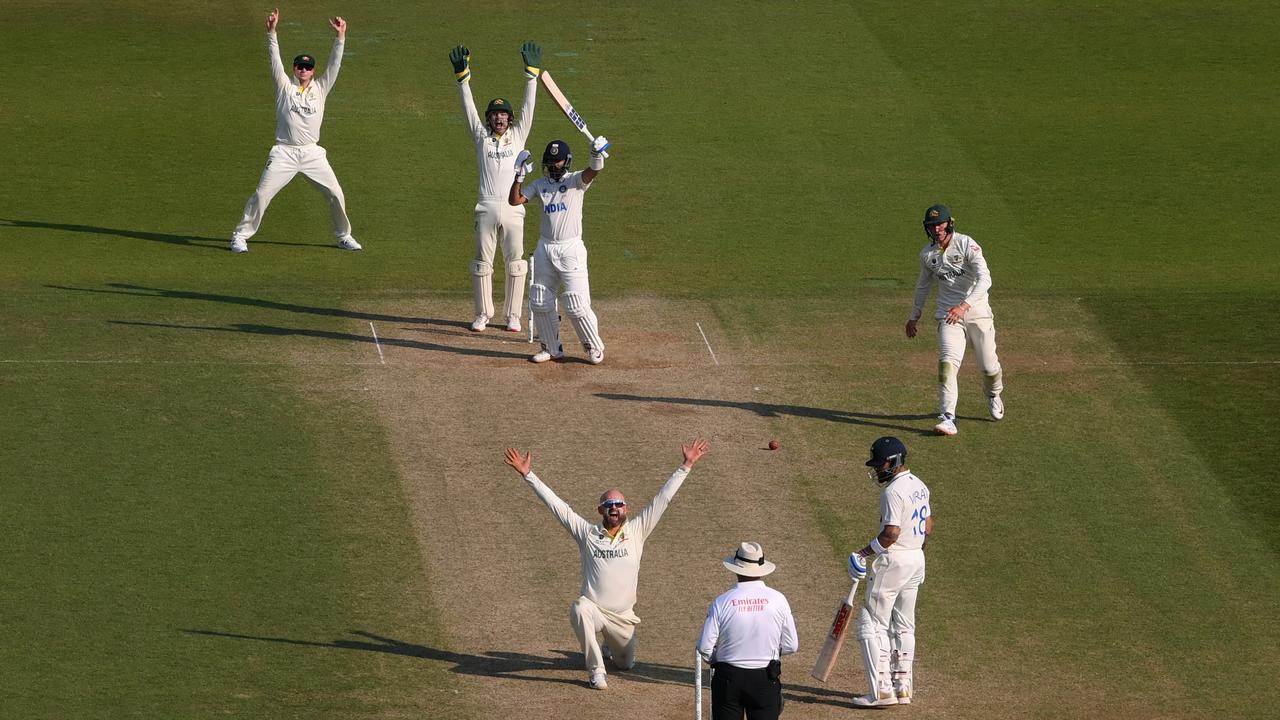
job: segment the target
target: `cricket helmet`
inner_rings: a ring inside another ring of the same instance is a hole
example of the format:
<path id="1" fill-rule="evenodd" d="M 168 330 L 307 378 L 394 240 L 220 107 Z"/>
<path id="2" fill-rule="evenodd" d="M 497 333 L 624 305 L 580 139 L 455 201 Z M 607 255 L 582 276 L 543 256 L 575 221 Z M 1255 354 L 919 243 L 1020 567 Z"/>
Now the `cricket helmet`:
<path id="1" fill-rule="evenodd" d="M 905 444 L 896 437 L 884 436 L 875 440 L 870 449 L 870 457 L 865 464 L 869 469 L 868 474 L 871 480 L 882 486 L 892 480 L 899 470 L 905 466 L 907 451 Z M 883 467 L 887 462 L 889 467 Z"/>
<path id="2" fill-rule="evenodd" d="M 923 223 L 925 234 L 931 241 L 933 236 L 930 233 L 930 227 L 946 223 L 945 231 L 949 234 L 954 231 L 954 219 L 949 208 L 945 205 L 941 204 L 934 204 L 928 208 L 925 212 Z"/>
<path id="3" fill-rule="evenodd" d="M 571 169 L 572 155 L 569 145 L 564 140 L 553 140 L 546 146 L 542 158 L 542 164 L 547 176 L 554 180 L 558 181 Z M 563 167 L 557 167 L 553 164 L 558 162 L 564 160 Z"/>

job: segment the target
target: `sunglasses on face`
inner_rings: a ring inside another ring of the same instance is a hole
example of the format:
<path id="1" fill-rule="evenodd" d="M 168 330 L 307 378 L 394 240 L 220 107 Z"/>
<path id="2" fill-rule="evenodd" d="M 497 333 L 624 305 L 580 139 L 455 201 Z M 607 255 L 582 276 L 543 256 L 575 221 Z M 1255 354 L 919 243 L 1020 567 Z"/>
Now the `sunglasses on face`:
<path id="1" fill-rule="evenodd" d="M 314 71 L 314 67 L 310 67 L 298 65 L 294 69 L 301 71 Z"/>
<path id="2" fill-rule="evenodd" d="M 625 507 L 627 503 L 623 500 L 618 500 L 607 500 L 601 503 L 601 507 L 607 509 L 617 507 Z"/>

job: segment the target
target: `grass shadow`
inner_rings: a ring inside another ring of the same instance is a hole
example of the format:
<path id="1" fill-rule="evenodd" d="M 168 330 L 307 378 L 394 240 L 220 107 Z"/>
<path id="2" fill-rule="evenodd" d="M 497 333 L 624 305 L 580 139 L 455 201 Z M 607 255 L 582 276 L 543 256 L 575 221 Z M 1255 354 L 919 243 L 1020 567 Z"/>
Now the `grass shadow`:
<path id="1" fill-rule="evenodd" d="M 122 283 L 108 283 L 104 286 L 111 289 L 73 287 L 56 285 L 45 285 L 46 288 L 76 292 L 127 295 L 211 302 L 276 310 L 301 314 L 371 321 L 437 325 L 465 329 L 469 329 L 469 322 L 355 311 L 337 308 L 311 306 L 274 301 L 251 297 L 192 291 L 174 290 Z"/>
<path id="2" fill-rule="evenodd" d="M 479 348 L 464 348 L 428 342 L 359 334 L 311 329 L 292 328 L 244 323 L 221 326 L 186 325 L 135 321 L 107 320 L 109 324 L 126 326 L 241 333 L 279 337 L 310 337 L 318 339 L 365 343 L 391 347 L 452 353 L 460 355 L 527 360 L 527 353 L 517 353 Z"/>
<path id="3" fill-rule="evenodd" d="M 888 421 L 901 421 L 933 419 L 933 414 L 888 415 L 790 405 L 785 405 L 700 398 L 688 398 L 649 396 L 613 393 L 595 393 L 596 397 L 609 400 L 729 408 L 749 411 L 761 417 L 777 417 L 786 415 L 887 429 L 909 434 L 933 436 L 934 431 Z"/>
<path id="4" fill-rule="evenodd" d="M 186 246 L 226 251 L 229 243 L 229 237 L 224 239 L 193 235 L 170 234 L 154 232 L 68 223 L 58 223 L 0 218 L 0 223 L 13 227 L 110 236 L 151 241 Z M 256 244 L 266 244 L 308 247 L 336 247 L 332 244 L 297 243 L 274 241 L 255 241 Z"/>
<path id="5" fill-rule="evenodd" d="M 586 686 L 580 652 L 559 649 L 546 656 L 507 651 L 491 650 L 476 654 L 462 653 L 394 639 L 361 630 L 347 631 L 351 637 L 324 641 L 244 634 L 202 629 L 179 629 L 183 634 L 220 638 L 284 644 L 312 648 L 383 653 L 452 664 L 449 672 L 464 675 Z M 617 672 L 619 676 L 635 682 L 690 685 L 693 669 L 652 663 L 637 663 L 631 670 Z M 580 680 L 525 674 L 540 671 L 582 671 L 584 677 Z"/>

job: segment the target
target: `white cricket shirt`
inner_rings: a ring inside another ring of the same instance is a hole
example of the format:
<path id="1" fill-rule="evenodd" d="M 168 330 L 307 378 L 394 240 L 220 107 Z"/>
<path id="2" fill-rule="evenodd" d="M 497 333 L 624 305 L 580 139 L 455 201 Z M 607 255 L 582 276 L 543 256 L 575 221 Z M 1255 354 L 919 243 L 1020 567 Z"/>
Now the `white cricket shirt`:
<path id="1" fill-rule="evenodd" d="M 770 661 L 799 650 L 798 636 L 790 606 L 785 596 L 765 584 L 763 580 L 740 581 L 732 589 L 716 598 L 710 606 L 696 650 L 709 662 L 725 662 L 737 667 L 755 669 L 766 667 Z"/>
<path id="2" fill-rule="evenodd" d="M 582 235 L 582 223 L 584 196 L 590 185 L 582 182 L 582 170 L 566 174 L 558 183 L 544 176 L 521 188 L 521 193 L 526 199 L 539 201 L 542 206 L 542 218 L 540 226 L 540 241 L 550 243 L 565 242 L 580 239 Z"/>
<path id="3" fill-rule="evenodd" d="M 638 573 L 645 542 L 690 471 L 681 467 L 672 474 L 646 508 L 636 517 L 627 521 L 614 538 L 609 536 L 602 525 L 590 523 L 575 512 L 531 471 L 524 479 L 579 545 L 581 565 L 581 594 L 625 622 L 638 623 L 640 619 L 632 612 L 637 598 Z"/>
<path id="4" fill-rule="evenodd" d="M 470 87 L 470 76 L 458 84 L 464 116 L 476 148 L 476 156 L 479 175 L 479 202 L 500 202 L 506 205 L 510 188 L 514 181 L 515 171 L 515 157 L 526 148 L 526 142 L 533 121 L 536 95 L 536 80 L 531 78 L 526 81 L 523 103 L 519 116 L 512 118 L 507 131 L 500 136 L 494 135 L 477 111 Z"/>
<path id="5" fill-rule="evenodd" d="M 929 489 L 917 476 L 908 471 L 901 473 L 882 489 L 880 502 L 881 520 L 881 527 L 891 525 L 901 528 L 898 539 L 887 548 L 887 553 L 903 552 L 922 549 L 926 538 L 926 520 L 931 514 Z"/>
<path id="6" fill-rule="evenodd" d="M 974 316 L 990 315 L 988 294 L 992 281 L 981 247 L 971 237 L 955 232 L 945 252 L 932 242 L 920 251 L 920 271 L 916 284 L 913 307 L 909 320 L 918 320 L 921 316 L 930 287 L 936 280 L 938 287 L 935 319 L 942 320 L 950 308 L 967 301 Z"/>
<path id="7" fill-rule="evenodd" d="M 276 32 L 268 32 L 268 48 L 272 74 L 276 89 L 276 110 L 277 114 L 276 143 L 297 146 L 318 143 L 325 109 L 326 98 L 336 80 L 340 69 L 344 45 L 342 40 L 336 38 L 324 71 L 320 76 L 314 78 L 304 91 L 295 77 L 285 71 L 281 58 Z"/>

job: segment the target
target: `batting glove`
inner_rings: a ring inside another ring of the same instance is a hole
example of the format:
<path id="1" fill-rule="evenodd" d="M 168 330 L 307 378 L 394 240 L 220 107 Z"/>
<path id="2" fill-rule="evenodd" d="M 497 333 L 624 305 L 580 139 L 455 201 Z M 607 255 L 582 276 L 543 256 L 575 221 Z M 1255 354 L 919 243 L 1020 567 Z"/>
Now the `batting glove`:
<path id="1" fill-rule="evenodd" d="M 610 146 L 609 141 L 603 136 L 597 136 L 592 144 L 591 151 L 591 155 L 604 155 Z"/>
<path id="2" fill-rule="evenodd" d="M 848 569 L 849 575 L 852 580 L 859 581 L 865 578 L 867 574 L 867 570 L 864 558 L 856 552 L 850 554 L 848 561 Z"/>
<path id="3" fill-rule="evenodd" d="M 523 44 L 521 48 L 521 53 L 525 68 L 526 76 L 531 79 L 536 78 L 541 72 L 541 47 L 534 42 L 530 41 Z"/>
<path id="4" fill-rule="evenodd" d="M 459 83 L 464 81 L 470 76 L 469 63 L 469 50 L 464 46 L 459 45 L 452 49 L 449 54 L 449 58 L 456 78 Z"/>
<path id="5" fill-rule="evenodd" d="M 516 173 L 515 178 L 517 182 L 522 182 L 527 175 L 533 170 L 533 164 L 531 161 L 532 154 L 527 150 L 522 150 L 517 156 L 515 162 Z"/>

